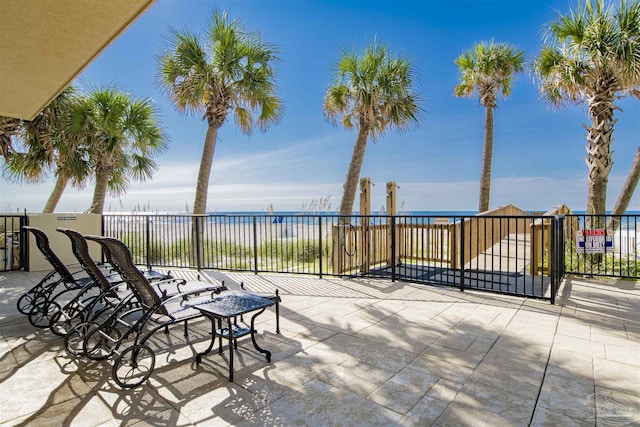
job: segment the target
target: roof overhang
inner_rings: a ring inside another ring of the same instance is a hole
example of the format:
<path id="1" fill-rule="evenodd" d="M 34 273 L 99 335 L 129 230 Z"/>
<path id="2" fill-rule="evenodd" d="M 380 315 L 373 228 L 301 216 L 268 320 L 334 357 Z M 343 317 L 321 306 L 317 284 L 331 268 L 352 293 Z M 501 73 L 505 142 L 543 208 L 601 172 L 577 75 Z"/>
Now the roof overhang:
<path id="1" fill-rule="evenodd" d="M 157 0 L 3 0 L 0 9 L 3 18 L 0 27 L 0 116 L 31 120 L 61 92 L 98 55 L 133 22 Z"/>

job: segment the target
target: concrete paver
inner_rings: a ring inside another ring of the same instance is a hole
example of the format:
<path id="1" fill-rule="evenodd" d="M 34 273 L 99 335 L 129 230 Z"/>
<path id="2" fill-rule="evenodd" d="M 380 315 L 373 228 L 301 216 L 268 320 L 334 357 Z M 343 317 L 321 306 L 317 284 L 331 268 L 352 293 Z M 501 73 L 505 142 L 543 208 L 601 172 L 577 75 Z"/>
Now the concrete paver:
<path id="1" fill-rule="evenodd" d="M 207 346 L 209 321 L 192 322 L 186 340 L 178 326 L 167 335 L 158 332 L 150 343 L 156 352 L 156 368 L 146 384 L 133 390 L 121 390 L 111 378 L 111 361 L 94 362 L 67 356 L 60 338 L 32 327 L 14 307 L 19 296 L 43 274 L 19 271 L 0 274 L 0 425 L 55 425 L 110 426 L 120 425 L 239 426 L 341 425 L 348 426 L 426 426 L 627 425 L 640 424 L 640 284 L 570 277 L 562 286 L 557 306 L 535 300 L 373 279 L 344 279 L 226 273 L 229 283 L 241 283 L 259 292 L 279 289 L 283 299 L 281 307 L 281 334 L 275 334 L 275 318 L 270 312 L 258 317 L 259 343 L 273 352 L 271 364 L 254 352 L 250 343 L 242 339 L 235 354 L 235 383 L 227 381 L 228 354 L 209 353 L 197 367 L 193 356 Z"/>

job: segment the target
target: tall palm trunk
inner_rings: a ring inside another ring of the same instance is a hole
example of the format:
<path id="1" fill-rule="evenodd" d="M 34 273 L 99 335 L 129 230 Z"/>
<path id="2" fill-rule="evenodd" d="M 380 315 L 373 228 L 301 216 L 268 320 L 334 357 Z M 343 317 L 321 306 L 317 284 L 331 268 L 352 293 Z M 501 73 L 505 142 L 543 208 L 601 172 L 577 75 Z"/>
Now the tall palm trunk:
<path id="1" fill-rule="evenodd" d="M 494 108 L 487 104 L 485 107 L 484 134 L 484 143 L 481 178 L 480 185 L 479 208 L 478 207 L 479 212 L 484 212 L 489 210 L 491 183 L 492 158 L 494 139 L 494 119 L 493 114 Z"/>
<path id="2" fill-rule="evenodd" d="M 0 156 L 4 156 L 7 161 L 11 156 L 13 152 L 13 150 L 10 136 L 2 133 L 0 133 Z"/>
<path id="3" fill-rule="evenodd" d="M 339 227 L 338 231 L 337 254 L 336 264 L 333 269 L 340 274 L 344 271 L 345 265 L 346 243 L 345 228 L 350 222 L 350 217 L 355 199 L 361 168 L 364 158 L 369 131 L 368 128 L 361 123 L 356 142 L 353 150 L 352 157 L 344 186 L 344 189 L 339 212 L 341 216 L 338 221 Z"/>
<path id="4" fill-rule="evenodd" d="M 209 124 L 206 134 L 200 164 L 197 182 L 195 198 L 194 203 L 193 214 L 206 214 L 207 195 L 212 162 L 216 144 L 218 128 Z"/>
<path id="5" fill-rule="evenodd" d="M 589 112 L 592 122 L 590 127 L 586 125 L 588 144 L 587 148 L 588 184 L 587 215 L 604 215 L 606 211 L 606 195 L 609 173 L 613 164 L 611 145 L 613 141 L 612 134 L 617 120 L 613 119 L 615 92 L 614 88 L 608 86 L 608 81 L 598 82 L 598 91 L 589 101 Z M 595 220 L 597 224 L 591 224 L 595 228 L 601 228 L 604 224 L 603 218 Z"/>
<path id="6" fill-rule="evenodd" d="M 4 156 L 6 161 L 10 158 L 14 151 L 12 145 L 12 136 L 16 134 L 20 123 L 19 119 L 4 116 L 0 116 L 0 156 Z"/>
<path id="7" fill-rule="evenodd" d="M 213 157 L 217 139 L 217 134 L 219 127 L 210 123 L 207 130 L 201 158 L 196 188 L 193 212 L 194 215 L 205 215 L 206 212 L 208 187 Z M 191 233 L 192 239 L 190 247 L 190 261 L 192 267 L 202 267 L 204 260 L 203 223 L 201 217 L 193 216 L 192 229 Z"/>
<path id="8" fill-rule="evenodd" d="M 64 175 L 60 173 L 57 177 L 55 185 L 53 190 L 49 197 L 43 210 L 43 213 L 53 213 L 70 178 L 62 176 Z"/>
<path id="9" fill-rule="evenodd" d="M 623 215 L 626 211 L 639 181 L 640 181 L 640 148 L 639 146 L 629 173 L 619 195 L 612 212 L 612 215 Z"/>
<path id="10" fill-rule="evenodd" d="M 104 207 L 109 177 L 109 174 L 107 170 L 103 168 L 99 168 L 96 172 L 96 181 L 91 209 L 90 208 L 90 213 L 102 214 Z"/>
<path id="11" fill-rule="evenodd" d="M 360 172 L 364 157 L 369 132 L 367 127 L 361 125 L 354 148 L 351 161 L 347 175 L 339 213 L 341 215 L 350 215 L 352 212 L 354 202 L 359 179 Z"/>
<path id="12" fill-rule="evenodd" d="M 629 173 L 621 190 L 612 212 L 612 216 L 606 228 L 617 230 L 620 222 L 618 217 L 616 220 L 615 216 L 621 215 L 625 214 L 638 183 L 640 180 L 640 148 L 639 146 Z"/>

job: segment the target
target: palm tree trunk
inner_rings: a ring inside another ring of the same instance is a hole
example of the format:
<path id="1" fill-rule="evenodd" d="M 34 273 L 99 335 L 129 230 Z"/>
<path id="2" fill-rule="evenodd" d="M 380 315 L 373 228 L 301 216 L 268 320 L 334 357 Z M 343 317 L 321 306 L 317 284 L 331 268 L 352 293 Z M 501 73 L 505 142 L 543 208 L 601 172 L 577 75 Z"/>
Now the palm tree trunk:
<path id="1" fill-rule="evenodd" d="M 494 126 L 493 107 L 488 105 L 485 108 L 484 137 L 484 143 L 481 178 L 480 185 L 479 208 L 478 207 L 479 212 L 485 212 L 489 210 L 491 181 L 492 158 L 494 139 Z"/>
<path id="2" fill-rule="evenodd" d="M 589 100 L 589 113 L 592 120 L 591 127 L 586 126 L 588 144 L 587 148 L 588 184 L 587 215 L 604 215 L 606 211 L 606 195 L 609 173 L 613 163 L 611 148 L 613 130 L 617 120 L 613 119 L 614 105 L 614 90 L 606 88 L 606 82 L 602 82 L 602 90 Z M 592 218 L 591 228 L 600 228 L 604 227 L 604 218 Z"/>
<path id="3" fill-rule="evenodd" d="M 626 211 L 639 181 L 640 181 L 640 148 L 639 146 L 632 165 L 632 166 L 613 209 L 612 215 L 623 215 Z"/>
<path id="4" fill-rule="evenodd" d="M 106 170 L 101 168 L 96 171 L 96 181 L 91 209 L 90 208 L 90 213 L 102 214 L 104 206 L 109 178 L 109 174 Z"/>
<path id="5" fill-rule="evenodd" d="M 339 213 L 341 215 L 350 215 L 352 211 L 358 184 L 361 168 L 365 153 L 368 136 L 368 129 L 361 127 L 358 134 L 356 143 L 353 152 L 351 161 L 347 175 Z"/>
<path id="6" fill-rule="evenodd" d="M 204 215 L 206 212 L 208 188 L 213 156 L 214 154 L 219 126 L 214 126 L 209 124 L 206 134 L 200 164 L 196 189 L 193 212 L 194 215 Z M 192 223 L 190 251 L 190 260 L 191 266 L 199 269 L 203 266 L 204 260 L 204 248 L 203 223 L 200 218 L 194 216 Z"/>
<path id="7" fill-rule="evenodd" d="M 213 156 L 215 149 L 217 137 L 218 127 L 209 125 L 206 133 L 204 145 L 201 158 L 198 176 L 194 203 L 193 214 L 206 214 L 207 196 L 208 188 Z"/>
<path id="8" fill-rule="evenodd" d="M 614 230 L 614 231 L 618 229 L 620 223 L 619 218 L 614 217 L 625 214 L 638 183 L 640 180 L 640 148 L 639 146 L 629 173 L 621 190 L 612 212 L 612 216 L 609 221 L 607 228 Z"/>
<path id="9" fill-rule="evenodd" d="M 43 210 L 43 213 L 53 213 L 55 209 L 68 182 L 69 178 L 59 174 L 57 177 L 55 185 L 53 190 L 49 197 Z"/>

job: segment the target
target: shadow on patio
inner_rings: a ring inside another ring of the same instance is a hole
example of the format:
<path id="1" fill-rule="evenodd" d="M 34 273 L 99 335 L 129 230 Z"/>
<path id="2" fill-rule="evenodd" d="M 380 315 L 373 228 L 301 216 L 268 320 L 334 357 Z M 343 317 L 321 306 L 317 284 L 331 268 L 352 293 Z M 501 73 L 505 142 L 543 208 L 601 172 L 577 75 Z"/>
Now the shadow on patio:
<path id="1" fill-rule="evenodd" d="M 110 363 L 71 358 L 63 351 L 61 339 L 31 327 L 21 315 L 11 315 L 17 288 L 25 288 L 33 273 L 16 272 L 5 275 L 0 316 L 0 378 L 4 404 L 0 410 L 0 421 L 12 425 L 194 425 L 475 425 L 593 424 L 616 420 L 635 423 L 640 415 L 638 384 L 640 340 L 640 291 L 637 284 L 570 280 L 563 289 L 563 306 L 517 298 L 380 280 L 362 279 L 349 280 L 269 275 L 225 274 L 228 285 L 242 282 L 253 291 L 281 291 L 281 335 L 275 334 L 275 318 L 270 311 L 259 317 L 259 343 L 274 353 L 269 364 L 242 339 L 236 354 L 236 383 L 230 383 L 226 376 L 228 355 L 212 352 L 196 367 L 193 356 L 208 344 L 210 322 L 203 320 L 191 323 L 188 343 L 177 325 L 168 334 L 156 333 L 152 347 L 157 351 L 156 368 L 147 384 L 135 390 L 123 391 L 110 379 Z M 619 405 L 616 413 L 595 409 L 611 407 L 611 401 Z"/>

